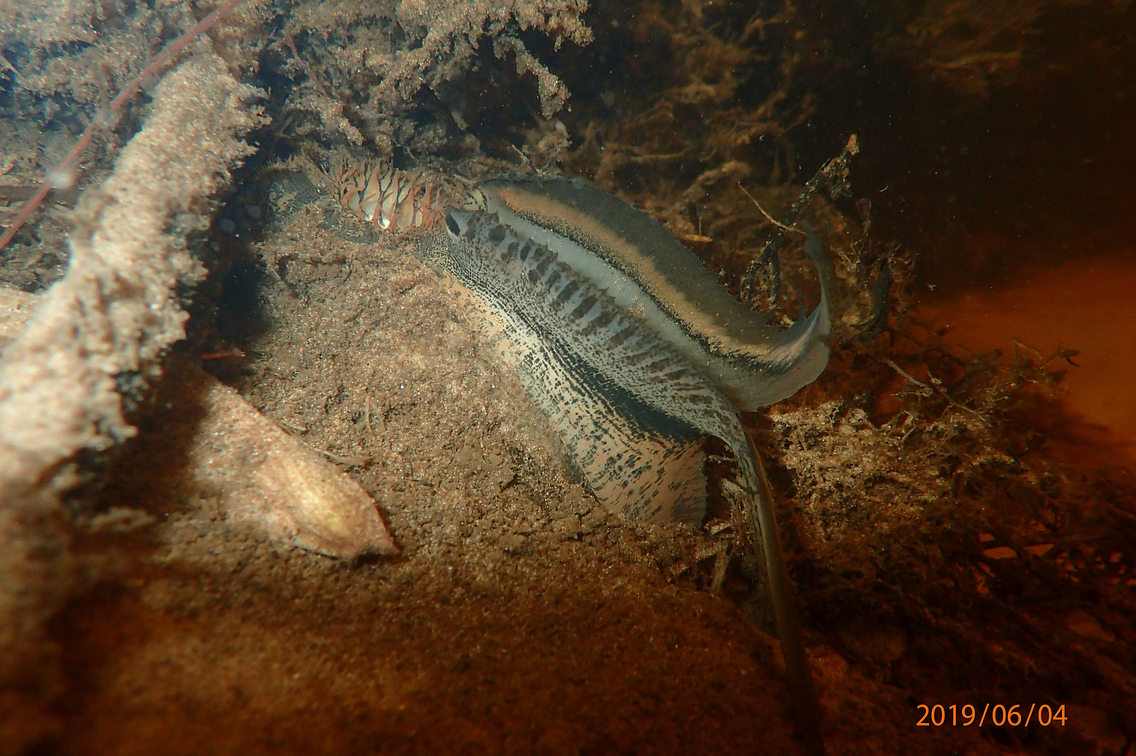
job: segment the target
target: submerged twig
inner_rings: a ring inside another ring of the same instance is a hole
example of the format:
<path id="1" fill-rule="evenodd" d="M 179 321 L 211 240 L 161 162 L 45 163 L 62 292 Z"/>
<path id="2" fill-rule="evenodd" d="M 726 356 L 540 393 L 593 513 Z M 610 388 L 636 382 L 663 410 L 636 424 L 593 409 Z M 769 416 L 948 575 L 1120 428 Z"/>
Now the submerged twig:
<path id="1" fill-rule="evenodd" d="M 882 361 L 894 370 L 907 381 L 916 385 L 930 392 L 938 394 L 944 398 L 950 406 L 963 410 L 972 414 L 989 427 L 993 424 L 977 411 L 969 407 L 954 400 L 938 383 L 933 377 L 932 384 L 925 383 L 920 381 L 897 365 L 893 360 L 885 358 Z"/>
<path id="2" fill-rule="evenodd" d="M 754 205 L 771 224 L 787 232 L 791 231 L 807 237 L 807 234 L 794 226 L 789 226 L 782 223 L 773 218 L 760 204 L 754 196 L 739 182 L 738 186 L 741 190 L 751 201 Z"/>
<path id="3" fill-rule="evenodd" d="M 833 199 L 847 194 L 849 190 L 848 178 L 850 158 L 859 152 L 857 136 L 852 134 L 840 155 L 826 162 L 806 184 L 803 191 L 780 222 L 774 221 L 775 229 L 757 260 L 750 264 L 743 278 L 743 300 L 753 300 L 758 268 L 767 266 L 771 268 L 771 280 L 768 294 L 770 301 L 778 299 L 780 284 L 779 265 L 777 255 L 789 230 L 793 229 L 796 219 L 821 188 L 827 188 Z"/>
<path id="4" fill-rule="evenodd" d="M 51 170 L 47 172 L 39 189 L 26 203 L 10 226 L 0 238 L 0 251 L 6 246 L 52 190 L 60 188 L 68 188 L 74 181 L 67 176 L 71 167 L 90 144 L 97 130 L 111 127 L 116 121 L 120 110 L 136 93 L 146 80 L 168 64 L 188 45 L 216 24 L 224 14 L 241 4 L 245 0 L 226 0 L 221 5 L 167 46 L 150 62 L 142 72 L 125 86 L 105 109 L 99 111 L 64 158 Z"/>

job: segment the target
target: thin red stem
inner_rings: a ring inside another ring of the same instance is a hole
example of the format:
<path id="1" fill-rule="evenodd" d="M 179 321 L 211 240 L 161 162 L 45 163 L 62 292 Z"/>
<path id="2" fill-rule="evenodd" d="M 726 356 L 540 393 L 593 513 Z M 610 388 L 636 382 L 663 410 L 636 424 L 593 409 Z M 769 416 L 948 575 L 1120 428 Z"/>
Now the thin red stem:
<path id="1" fill-rule="evenodd" d="M 73 147 L 54 169 L 45 176 L 37 193 L 27 201 L 13 222 L 0 238 L 0 251 L 6 246 L 46 197 L 56 186 L 56 181 L 67 172 L 93 139 L 95 131 L 114 122 L 113 117 L 138 90 L 146 79 L 173 60 L 184 48 L 209 29 L 226 13 L 245 0 L 226 0 L 160 52 L 139 75 L 125 86 L 112 101 L 105 111 L 98 113 L 81 135 Z"/>

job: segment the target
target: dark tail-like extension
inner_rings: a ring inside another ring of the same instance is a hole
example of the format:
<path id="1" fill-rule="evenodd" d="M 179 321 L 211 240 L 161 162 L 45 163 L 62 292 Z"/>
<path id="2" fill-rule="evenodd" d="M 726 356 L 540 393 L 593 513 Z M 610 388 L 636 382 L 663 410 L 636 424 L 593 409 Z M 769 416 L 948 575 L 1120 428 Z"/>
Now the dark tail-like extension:
<path id="1" fill-rule="evenodd" d="M 801 637 L 801 631 L 794 598 L 789 584 L 780 546 L 773 508 L 773 495 L 760 456 L 747 431 L 746 438 L 756 471 L 757 490 L 750 492 L 752 499 L 752 510 L 750 514 L 763 555 L 770 599 L 792 696 L 795 716 L 799 735 L 811 756 L 824 756 L 825 750 L 821 728 L 822 711 L 813 685 L 811 673 Z"/>

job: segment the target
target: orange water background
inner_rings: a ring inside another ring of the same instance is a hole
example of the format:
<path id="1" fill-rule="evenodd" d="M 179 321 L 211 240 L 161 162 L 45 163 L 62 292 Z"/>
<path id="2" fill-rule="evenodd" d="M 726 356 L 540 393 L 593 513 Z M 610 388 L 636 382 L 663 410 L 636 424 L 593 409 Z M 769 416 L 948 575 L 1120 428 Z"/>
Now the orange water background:
<path id="1" fill-rule="evenodd" d="M 1088 259 L 1073 260 L 1057 266 L 1023 271 L 1011 285 L 936 299 L 919 306 L 919 315 L 949 329 L 948 339 L 979 353 L 997 349 L 1010 354 L 1014 338 L 1038 350 L 1047 357 L 1059 347 L 1079 350 L 1063 380 L 1066 407 L 1075 422 L 1054 441 L 1059 453 L 1078 466 L 1118 465 L 1136 466 L 1136 249 L 1125 254 L 1115 253 Z"/>

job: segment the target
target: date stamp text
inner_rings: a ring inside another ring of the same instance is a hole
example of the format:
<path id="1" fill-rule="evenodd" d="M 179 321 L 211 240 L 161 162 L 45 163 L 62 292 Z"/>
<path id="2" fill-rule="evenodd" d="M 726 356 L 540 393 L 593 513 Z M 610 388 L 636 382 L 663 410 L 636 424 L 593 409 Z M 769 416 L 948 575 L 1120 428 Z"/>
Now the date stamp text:
<path id="1" fill-rule="evenodd" d="M 1067 717 L 1064 704 L 1059 705 L 1041 704 L 1015 704 L 1011 705 L 987 703 L 980 708 L 973 704 L 968 703 L 963 705 L 919 704 L 916 708 L 921 715 L 916 723 L 917 727 L 962 727 L 992 725 L 998 727 L 1027 727 L 1034 725 L 1045 727 L 1066 725 Z"/>

